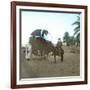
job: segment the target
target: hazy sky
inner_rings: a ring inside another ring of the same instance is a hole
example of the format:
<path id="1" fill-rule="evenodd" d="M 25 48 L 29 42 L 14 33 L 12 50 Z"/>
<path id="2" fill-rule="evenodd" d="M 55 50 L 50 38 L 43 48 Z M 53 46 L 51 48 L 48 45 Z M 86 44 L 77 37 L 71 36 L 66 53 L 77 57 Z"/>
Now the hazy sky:
<path id="1" fill-rule="evenodd" d="M 45 12 L 38 12 L 32 11 L 34 12 L 30 11 L 22 11 L 22 15 L 21 13 L 22 17 L 22 38 L 21 36 L 22 40 L 22 44 L 23 46 L 28 43 L 31 32 L 32 32 L 37 29 L 44 29 L 48 30 L 49 34 L 47 38 L 48 39 L 52 41 L 54 43 L 56 43 L 59 37 L 60 39 L 61 37 L 61 41 L 65 32 L 69 32 L 70 35 L 73 35 L 74 31 L 73 33 L 73 29 L 76 27 L 71 24 L 77 20 L 77 18 L 78 14 L 62 13 Z"/>

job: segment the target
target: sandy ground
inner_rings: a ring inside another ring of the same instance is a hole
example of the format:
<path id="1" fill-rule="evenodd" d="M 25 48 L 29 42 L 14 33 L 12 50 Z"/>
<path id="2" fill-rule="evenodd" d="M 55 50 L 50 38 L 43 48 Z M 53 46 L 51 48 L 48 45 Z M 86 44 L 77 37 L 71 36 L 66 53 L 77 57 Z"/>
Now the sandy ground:
<path id="1" fill-rule="evenodd" d="M 65 61 L 61 62 L 60 57 L 57 56 L 57 62 L 55 63 L 53 63 L 54 58 L 52 57 L 54 56 L 49 56 L 48 60 L 46 59 L 41 59 L 41 57 L 37 56 L 33 56 L 31 60 L 27 61 L 27 59 L 26 61 L 23 53 L 22 56 L 20 63 L 21 63 L 20 66 L 20 77 L 23 78 L 32 78 L 47 77 L 54 77 L 69 76 L 79 76 L 80 74 L 80 54 L 76 52 L 77 53 L 72 53 L 75 52 L 76 48 L 77 50 L 78 48 L 63 47 L 64 51 L 64 60 Z"/>

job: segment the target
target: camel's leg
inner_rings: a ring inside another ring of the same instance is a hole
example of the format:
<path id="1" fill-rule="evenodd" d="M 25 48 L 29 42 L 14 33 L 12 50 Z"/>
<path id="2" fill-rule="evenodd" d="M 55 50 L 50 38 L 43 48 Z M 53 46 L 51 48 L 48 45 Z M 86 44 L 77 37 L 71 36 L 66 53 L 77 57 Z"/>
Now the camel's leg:
<path id="1" fill-rule="evenodd" d="M 61 62 L 63 62 L 63 54 L 61 54 Z"/>
<path id="2" fill-rule="evenodd" d="M 56 55 L 54 55 L 54 63 L 56 63 Z"/>

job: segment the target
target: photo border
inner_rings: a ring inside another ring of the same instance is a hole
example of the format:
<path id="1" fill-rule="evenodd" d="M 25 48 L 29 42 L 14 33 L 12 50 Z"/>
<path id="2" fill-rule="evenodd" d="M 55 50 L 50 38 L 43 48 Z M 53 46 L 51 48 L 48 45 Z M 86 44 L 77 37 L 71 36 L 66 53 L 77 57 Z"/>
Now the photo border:
<path id="1" fill-rule="evenodd" d="M 87 72 L 88 74 L 87 69 L 88 65 L 87 58 L 87 6 L 79 5 L 71 5 L 61 4 L 45 3 L 26 2 L 12 1 L 11 4 L 11 49 L 10 47 L 11 53 L 11 87 L 12 89 L 17 88 L 24 88 L 37 87 L 41 87 L 54 86 L 58 86 L 73 85 L 86 84 L 88 83 Z M 84 62 L 85 60 L 84 64 L 85 62 L 84 67 L 85 65 L 84 69 L 85 73 L 84 74 L 84 81 L 67 82 L 63 82 L 57 83 L 59 82 L 55 83 L 57 82 L 53 83 L 46 83 L 40 84 L 42 83 L 38 84 L 31 84 L 17 85 L 16 80 L 17 74 L 16 65 L 17 67 L 16 58 L 16 51 L 17 53 L 16 48 L 16 37 L 17 33 L 16 28 L 16 6 L 29 6 L 44 7 L 63 8 L 70 8 L 79 9 L 83 9 L 85 14 L 84 21 L 85 21 L 84 24 L 85 25 L 84 30 L 84 37 L 85 35 L 84 40 L 84 51 L 85 49 L 84 56 Z"/>

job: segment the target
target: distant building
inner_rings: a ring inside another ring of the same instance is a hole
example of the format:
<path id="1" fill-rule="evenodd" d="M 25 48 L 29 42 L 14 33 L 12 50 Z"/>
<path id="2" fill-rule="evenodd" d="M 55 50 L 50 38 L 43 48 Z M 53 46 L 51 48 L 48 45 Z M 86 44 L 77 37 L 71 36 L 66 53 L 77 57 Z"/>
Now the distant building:
<path id="1" fill-rule="evenodd" d="M 67 46 L 67 43 L 65 42 L 62 43 L 63 46 Z"/>

